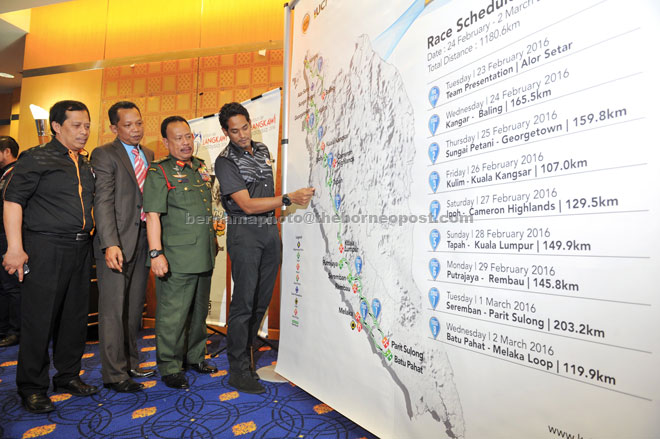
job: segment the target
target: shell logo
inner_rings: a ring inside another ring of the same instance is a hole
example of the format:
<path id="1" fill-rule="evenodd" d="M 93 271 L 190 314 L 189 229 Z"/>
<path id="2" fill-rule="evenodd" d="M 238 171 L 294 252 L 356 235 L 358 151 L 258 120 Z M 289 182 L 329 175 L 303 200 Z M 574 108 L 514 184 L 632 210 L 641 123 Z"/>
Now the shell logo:
<path id="1" fill-rule="evenodd" d="M 310 16 L 308 12 L 304 17 L 303 20 L 302 25 L 302 29 L 303 33 L 306 33 L 309 27 L 310 21 Z"/>

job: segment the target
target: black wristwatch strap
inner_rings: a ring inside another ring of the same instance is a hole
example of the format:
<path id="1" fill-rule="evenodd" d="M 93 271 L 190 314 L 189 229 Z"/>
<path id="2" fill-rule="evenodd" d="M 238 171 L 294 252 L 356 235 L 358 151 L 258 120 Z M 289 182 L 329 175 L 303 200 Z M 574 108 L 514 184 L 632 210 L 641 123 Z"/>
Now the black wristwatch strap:
<path id="1" fill-rule="evenodd" d="M 162 249 L 161 250 L 155 249 L 153 249 L 149 251 L 149 255 L 151 259 L 155 258 L 164 253 Z"/>

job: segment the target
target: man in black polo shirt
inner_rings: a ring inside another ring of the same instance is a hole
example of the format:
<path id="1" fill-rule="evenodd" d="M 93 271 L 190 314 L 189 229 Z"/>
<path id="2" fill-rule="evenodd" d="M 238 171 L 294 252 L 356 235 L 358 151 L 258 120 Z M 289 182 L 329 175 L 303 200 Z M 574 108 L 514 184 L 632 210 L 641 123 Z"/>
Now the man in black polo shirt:
<path id="1" fill-rule="evenodd" d="M 19 341 L 20 327 L 20 290 L 18 280 L 15 276 L 11 276 L 5 270 L 0 270 L 0 330 L 3 334 L 0 338 L 0 347 L 5 347 L 17 345 Z M 5 184 L 10 176 L 18 156 L 19 146 L 15 140 L 9 136 L 0 136 L 0 193 L 2 193 Z M 7 247 L 7 242 L 4 227 L 0 226 L 0 255 L 5 254 Z M 0 205 L 0 213 L 2 209 Z"/>
<path id="2" fill-rule="evenodd" d="M 51 336 L 53 341 L 53 362 L 57 372 L 53 377 L 53 391 L 69 393 L 76 396 L 88 396 L 98 392 L 98 388 L 84 383 L 79 377 L 81 361 L 85 346 L 91 261 L 91 246 L 90 233 L 93 228 L 92 207 L 95 185 L 93 173 L 84 148 L 90 133 L 90 120 L 88 108 L 79 101 L 59 101 L 50 110 L 50 126 L 54 137 L 48 144 L 29 149 L 21 155 L 4 189 L 4 223 L 8 244 L 7 252 L 4 256 L 3 265 L 10 275 L 16 273 L 21 283 L 22 307 L 20 344 L 16 377 L 18 392 L 26 409 L 34 413 L 52 412 L 55 408 L 46 393 L 49 386 L 49 362 L 48 347 Z"/>
<path id="3" fill-rule="evenodd" d="M 230 139 L 229 145 L 220 153 L 215 163 L 215 173 L 220 184 L 221 201 L 230 219 L 227 234 L 227 247 L 231 262 L 234 290 L 228 318 L 227 353 L 230 368 L 229 384 L 238 390 L 250 393 L 262 393 L 266 389 L 257 381 L 258 376 L 251 366 L 250 351 L 266 310 L 270 302 L 281 259 L 281 244 L 273 210 L 286 204 L 307 205 L 314 193 L 314 188 L 303 188 L 291 193 L 275 197 L 271 157 L 267 147 L 263 144 L 251 140 L 251 126 L 249 114 L 243 106 L 235 102 L 224 105 L 220 110 L 219 119 L 223 131 Z"/>

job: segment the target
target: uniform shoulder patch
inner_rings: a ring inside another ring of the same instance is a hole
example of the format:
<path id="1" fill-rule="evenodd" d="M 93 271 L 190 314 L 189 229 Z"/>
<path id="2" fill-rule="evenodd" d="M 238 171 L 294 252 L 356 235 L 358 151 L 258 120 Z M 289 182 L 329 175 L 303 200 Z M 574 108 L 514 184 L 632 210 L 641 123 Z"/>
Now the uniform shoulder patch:
<path id="1" fill-rule="evenodd" d="M 156 159 L 151 161 L 152 164 L 158 164 L 163 162 L 167 160 L 170 157 L 161 157 L 163 158 Z"/>

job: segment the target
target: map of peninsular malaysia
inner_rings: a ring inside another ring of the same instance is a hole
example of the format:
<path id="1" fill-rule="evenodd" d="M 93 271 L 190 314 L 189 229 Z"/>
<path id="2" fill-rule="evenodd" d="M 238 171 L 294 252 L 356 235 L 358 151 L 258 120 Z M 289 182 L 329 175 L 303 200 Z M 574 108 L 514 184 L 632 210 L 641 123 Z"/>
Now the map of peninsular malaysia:
<path id="1" fill-rule="evenodd" d="M 318 222 L 325 246 L 323 260 L 317 263 L 326 271 L 327 289 L 337 292 L 344 306 L 338 312 L 350 316 L 347 320 L 357 336 L 368 338 L 371 351 L 364 355 L 377 355 L 403 396 L 410 419 L 429 413 L 438 423 L 438 429 L 449 437 L 458 438 L 465 436 L 463 414 L 450 363 L 442 344 L 434 340 L 422 294 L 413 279 L 412 266 L 413 226 L 409 224 L 377 223 L 373 221 L 347 221 L 347 218 L 388 215 L 411 215 L 408 203 L 412 181 L 412 167 L 415 156 L 413 107 L 406 94 L 402 78 L 395 67 L 384 62 L 373 50 L 368 37 L 362 35 L 358 40 L 347 71 L 342 70 L 333 78 L 324 77 L 325 62 L 321 53 L 306 53 L 303 70 L 294 76 L 292 94 L 298 106 L 291 128 L 305 133 L 305 143 L 310 157 L 308 185 L 316 188 L 316 195 L 311 205 L 317 218 L 335 218 Z"/>

